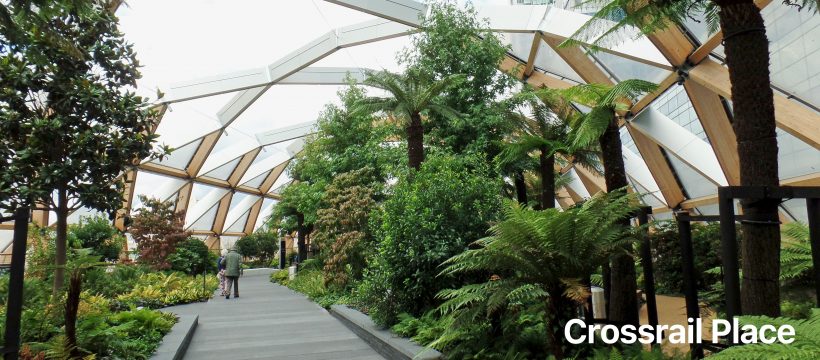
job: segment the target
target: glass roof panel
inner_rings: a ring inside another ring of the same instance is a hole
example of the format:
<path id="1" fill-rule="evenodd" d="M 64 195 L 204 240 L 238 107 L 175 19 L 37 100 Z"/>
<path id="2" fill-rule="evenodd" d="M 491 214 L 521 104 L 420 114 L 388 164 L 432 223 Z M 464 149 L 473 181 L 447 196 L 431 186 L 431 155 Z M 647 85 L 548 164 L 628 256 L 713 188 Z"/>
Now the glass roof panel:
<path id="1" fill-rule="evenodd" d="M 785 179 L 820 172 L 820 150 L 810 146 L 792 135 L 778 128 L 777 130 L 778 142 L 778 155 L 779 175 L 780 179 Z"/>
<path id="2" fill-rule="evenodd" d="M 793 94 L 815 106 L 820 106 L 820 18 L 811 10 L 798 11 L 794 6 L 790 6 L 778 1 L 774 1 L 761 11 L 766 25 L 766 33 L 769 41 L 771 78 L 773 84 L 788 93 Z"/>
<path id="3" fill-rule="evenodd" d="M 659 83 L 671 73 L 670 71 L 614 55 L 600 51 L 591 56 L 600 63 L 605 68 L 620 80 L 635 79 L 640 79 L 656 83 Z"/>
<path id="4" fill-rule="evenodd" d="M 257 218 L 255 226 L 254 231 L 263 226 L 272 212 L 274 205 L 279 202 L 273 199 L 266 198 L 263 202 L 261 209 Z"/>
<path id="5" fill-rule="evenodd" d="M 676 173 L 679 180 L 682 184 L 689 198 L 697 198 L 710 195 L 713 195 L 717 193 L 717 185 L 712 182 L 696 171 L 680 159 L 673 153 L 664 151 L 668 158 L 670 165 Z"/>
<path id="6" fill-rule="evenodd" d="M 808 220 L 808 215 L 807 210 L 806 203 L 805 199 L 791 199 L 781 204 L 781 207 L 786 210 L 785 213 L 795 221 L 799 221 L 805 224 Z"/>
<path id="7" fill-rule="evenodd" d="M 342 49 L 314 63 L 311 67 L 353 67 L 364 68 L 378 71 L 385 70 L 396 72 L 402 71 L 404 67 L 399 65 L 397 61 L 397 57 L 404 48 L 410 45 L 410 36 L 399 37 Z"/>
<path id="8" fill-rule="evenodd" d="M 189 229 L 194 230 L 210 230 L 212 229 L 215 216 L 218 210 L 218 203 L 212 207 L 201 217 L 188 227 Z"/>
<path id="9" fill-rule="evenodd" d="M 220 245 L 222 249 L 229 249 L 233 248 L 237 240 L 239 240 L 239 237 L 235 236 L 220 236 Z"/>
<path id="10" fill-rule="evenodd" d="M 155 159 L 150 162 L 171 167 L 176 169 L 183 170 L 186 168 L 202 141 L 200 138 L 190 143 L 182 146 L 173 150 L 170 155 L 169 155 L 163 159 Z"/>
<path id="11" fill-rule="evenodd" d="M 651 106 L 662 113 L 681 126 L 708 143 L 709 140 L 702 126 L 683 86 L 678 85 L 674 85 L 651 103 Z"/>
<path id="12" fill-rule="evenodd" d="M 209 172 L 203 175 L 205 176 L 221 180 L 226 180 L 231 174 L 241 159 L 242 158 L 235 158 L 235 159 Z"/>
<path id="13" fill-rule="evenodd" d="M 175 193 L 185 182 L 185 180 L 173 178 L 166 176 L 143 171 L 140 171 L 137 176 L 136 182 L 134 186 L 134 194 L 135 194 L 132 205 L 132 212 L 142 207 L 142 203 L 139 199 L 139 195 L 143 195 L 150 198 L 156 198 L 164 195 L 163 192 L 170 193 Z"/>
<path id="14" fill-rule="evenodd" d="M 240 232 L 244 231 L 244 228 L 246 223 L 249 216 L 249 212 L 247 212 L 240 216 L 240 217 L 237 221 L 232 224 L 230 224 L 228 228 L 223 231 L 225 232 Z"/>
<path id="15" fill-rule="evenodd" d="M 310 121 L 315 121 L 325 105 L 330 102 L 339 103 L 336 94 L 344 86 L 330 85 L 275 85 L 269 89 L 228 128 L 234 129 L 250 136 L 262 132 Z"/>
<path id="16" fill-rule="evenodd" d="M 159 144 L 165 144 L 172 147 L 178 147 L 220 128 L 221 124 L 217 119 L 216 114 L 221 107 L 230 100 L 233 94 L 222 94 L 213 96 L 172 104 L 167 109 L 157 130 Z"/>

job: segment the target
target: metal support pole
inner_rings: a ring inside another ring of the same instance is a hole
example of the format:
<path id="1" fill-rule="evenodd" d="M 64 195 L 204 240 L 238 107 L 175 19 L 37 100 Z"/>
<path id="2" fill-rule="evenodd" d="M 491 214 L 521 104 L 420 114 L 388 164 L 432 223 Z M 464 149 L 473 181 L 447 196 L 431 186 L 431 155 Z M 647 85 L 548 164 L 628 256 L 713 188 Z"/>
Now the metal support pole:
<path id="1" fill-rule="evenodd" d="M 820 307 L 820 199 L 816 198 L 809 198 L 807 201 L 807 209 L 809 232 L 813 264 L 814 269 L 815 291 L 817 307 Z"/>
<path id="2" fill-rule="evenodd" d="M 727 319 L 731 321 L 733 318 L 742 314 L 740 298 L 740 287 L 736 229 L 735 224 L 735 217 L 734 200 L 730 188 L 719 187 L 718 189 L 721 237 L 721 250 L 723 269 Z M 734 333 L 738 329 L 731 329 L 729 339 L 730 343 L 734 337 Z"/>
<path id="3" fill-rule="evenodd" d="M 679 232 L 683 275 L 687 318 L 693 319 L 693 323 L 700 317 L 697 290 L 695 278 L 694 258 L 691 234 L 691 226 L 687 211 L 676 212 L 676 216 Z M 696 359 L 700 359 L 704 357 L 702 344 L 696 341 L 690 345 L 691 357 Z"/>
<path id="4" fill-rule="evenodd" d="M 9 287 L 6 312 L 6 321 L 4 339 L 4 346 L 7 351 L 4 356 L 4 360 L 14 360 L 18 359 L 18 355 L 20 343 L 20 333 L 21 317 L 23 301 L 25 259 L 29 217 L 29 209 L 26 207 L 16 209 L 14 216 L 14 231 L 12 248 L 11 265 L 9 281 Z"/>
<path id="5" fill-rule="evenodd" d="M 650 238 L 647 230 L 642 236 L 641 253 L 641 263 L 644 275 L 644 284 L 646 296 L 648 323 L 654 328 L 659 324 L 654 280 L 654 276 Z M 648 216 L 652 211 L 650 207 L 643 207 L 638 214 L 638 225 L 643 226 L 648 225 Z M 654 342 L 653 347 L 658 346 Z"/>
<path id="6" fill-rule="evenodd" d="M 286 265 L 286 244 L 285 240 L 280 240 L 279 247 L 279 269 L 285 269 Z"/>

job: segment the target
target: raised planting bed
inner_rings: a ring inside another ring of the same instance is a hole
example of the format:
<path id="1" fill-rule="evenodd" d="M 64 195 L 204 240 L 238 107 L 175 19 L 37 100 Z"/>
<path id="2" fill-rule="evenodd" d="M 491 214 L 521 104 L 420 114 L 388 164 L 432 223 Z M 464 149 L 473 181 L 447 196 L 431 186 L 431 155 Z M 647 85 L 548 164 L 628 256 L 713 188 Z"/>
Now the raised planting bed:
<path id="1" fill-rule="evenodd" d="M 434 349 L 426 348 L 417 344 L 411 340 L 406 338 L 400 337 L 387 329 L 383 329 L 379 327 L 366 315 L 356 310 L 343 305 L 332 305 L 330 309 L 330 313 L 382 355 L 389 359 L 424 360 L 433 360 L 442 358 L 442 354 Z"/>

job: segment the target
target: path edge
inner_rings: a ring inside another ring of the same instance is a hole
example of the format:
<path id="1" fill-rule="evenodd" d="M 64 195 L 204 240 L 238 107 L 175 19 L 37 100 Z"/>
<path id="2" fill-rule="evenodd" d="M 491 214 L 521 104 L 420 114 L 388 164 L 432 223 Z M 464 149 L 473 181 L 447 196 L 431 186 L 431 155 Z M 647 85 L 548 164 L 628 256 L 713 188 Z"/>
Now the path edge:
<path id="1" fill-rule="evenodd" d="M 338 319 L 347 327 L 363 340 L 381 355 L 389 359 L 418 360 L 437 360 L 442 358 L 442 354 L 436 350 L 424 347 L 417 344 L 411 340 L 398 336 L 386 329 L 381 329 L 374 323 L 370 317 L 356 310 L 344 305 L 332 305 L 329 311 L 331 315 Z"/>
<path id="2" fill-rule="evenodd" d="M 198 325 L 198 321 L 199 315 L 195 314 L 193 315 L 178 315 L 178 322 L 172 328 L 169 333 L 165 335 L 159 347 L 150 358 L 152 360 L 181 360 L 184 356 L 192 339 Z"/>

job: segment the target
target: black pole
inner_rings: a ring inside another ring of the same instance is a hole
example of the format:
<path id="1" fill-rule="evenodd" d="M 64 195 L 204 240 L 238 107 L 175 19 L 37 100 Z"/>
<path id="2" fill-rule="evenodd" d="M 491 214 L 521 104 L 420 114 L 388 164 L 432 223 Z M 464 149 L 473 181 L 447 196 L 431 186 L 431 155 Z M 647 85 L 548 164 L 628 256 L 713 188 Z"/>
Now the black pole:
<path id="1" fill-rule="evenodd" d="M 651 243 L 648 231 L 645 231 L 642 236 L 641 253 L 641 263 L 644 275 L 644 284 L 646 296 L 648 323 L 655 329 L 659 323 L 658 316 L 656 298 L 654 279 L 654 274 L 651 250 Z M 640 209 L 638 216 L 638 225 L 643 226 L 648 225 L 648 216 L 652 211 L 650 207 L 645 207 Z M 656 342 L 651 345 L 656 348 Z"/>
<path id="2" fill-rule="evenodd" d="M 279 245 L 279 258 L 280 256 L 279 265 L 279 269 L 281 270 L 285 268 L 286 266 L 286 244 L 285 240 L 280 240 Z"/>
<path id="3" fill-rule="evenodd" d="M 734 200 L 730 188 L 722 187 L 718 188 L 720 222 L 721 232 L 721 249 L 724 280 L 724 286 L 726 306 L 726 317 L 730 322 L 734 317 L 742 315 L 740 297 L 740 290 L 739 269 L 737 253 L 737 237 L 735 223 L 735 217 Z M 734 338 L 734 332 L 738 329 L 732 329 L 728 340 L 732 342 Z"/>
<path id="4" fill-rule="evenodd" d="M 691 234 L 691 227 L 688 211 L 681 211 L 676 213 L 676 218 L 679 231 L 684 288 L 687 318 L 693 319 L 693 324 L 700 317 L 697 290 L 696 286 L 693 248 Z M 697 340 L 690 345 L 691 353 L 692 358 L 700 359 L 704 357 L 702 345 Z"/>
<path id="5" fill-rule="evenodd" d="M 815 287 L 815 291 L 817 307 L 820 307 L 820 199 L 816 198 L 809 198 L 807 201 L 807 209 L 809 232 L 814 271 Z"/>
<path id="6" fill-rule="evenodd" d="M 16 209 L 14 216 L 14 231 L 12 248 L 11 263 L 9 282 L 9 288 L 7 300 L 5 333 L 4 336 L 6 352 L 4 356 L 4 360 L 17 360 L 20 343 L 20 330 L 23 299 L 25 259 L 29 217 L 29 209 L 26 207 Z"/>

